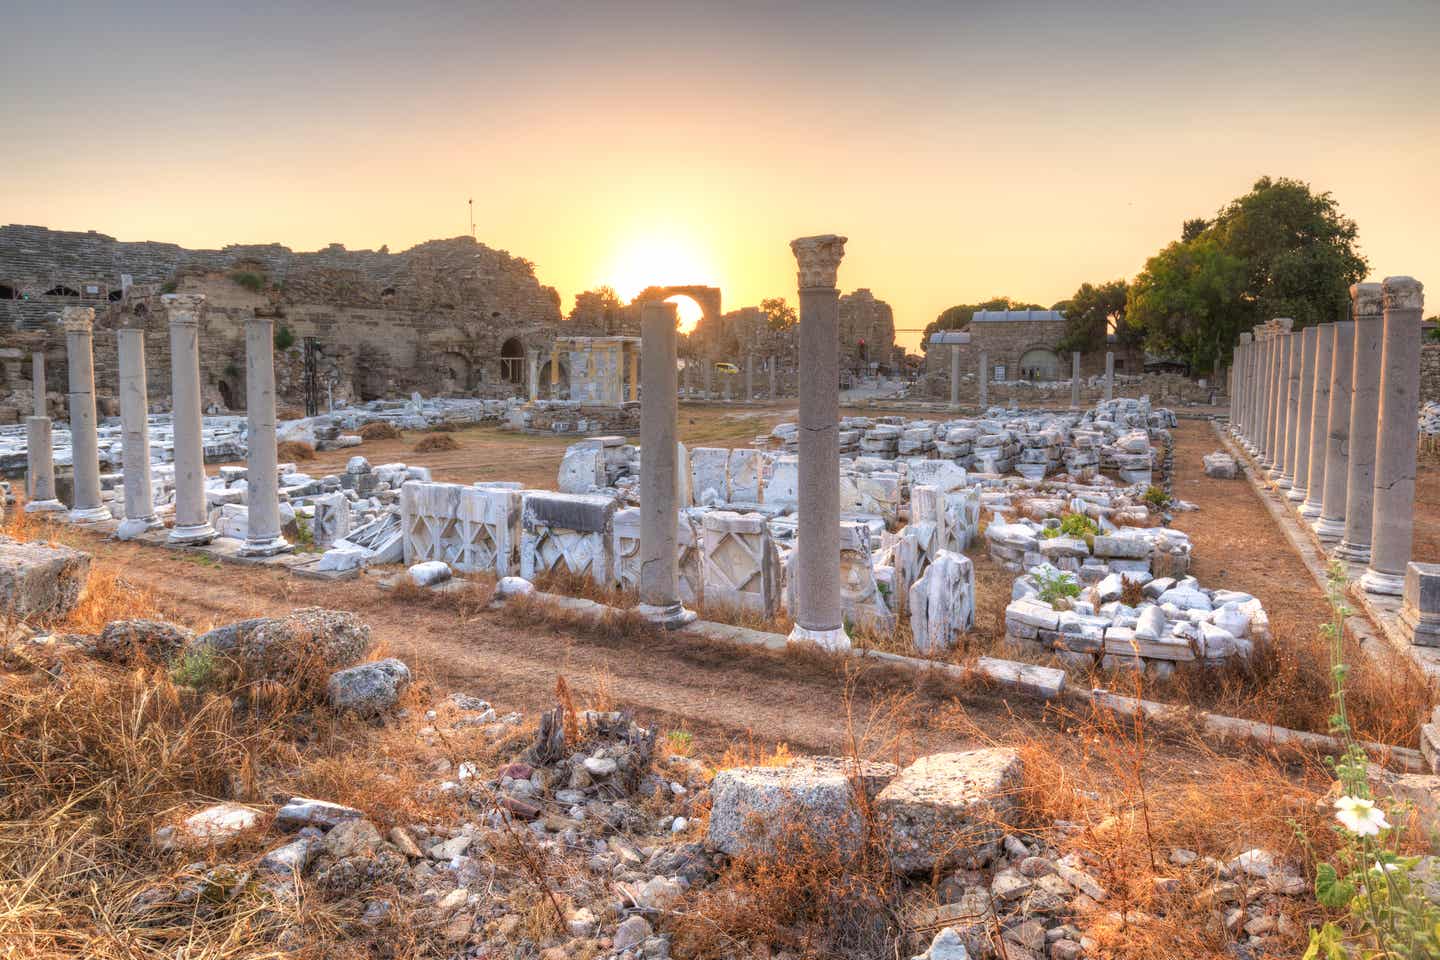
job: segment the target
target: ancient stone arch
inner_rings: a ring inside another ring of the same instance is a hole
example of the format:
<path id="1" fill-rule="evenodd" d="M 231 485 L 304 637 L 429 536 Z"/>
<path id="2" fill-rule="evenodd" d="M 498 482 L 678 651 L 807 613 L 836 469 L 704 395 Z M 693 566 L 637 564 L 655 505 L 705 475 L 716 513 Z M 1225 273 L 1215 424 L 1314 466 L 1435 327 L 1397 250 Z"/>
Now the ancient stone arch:
<path id="1" fill-rule="evenodd" d="M 688 286 L 659 286 L 647 288 L 636 300 L 664 300 L 677 295 L 687 296 L 693 300 L 701 307 L 702 313 L 701 325 L 706 326 L 717 323 L 722 315 L 722 294 L 720 288 L 700 285 Z"/>
<path id="2" fill-rule="evenodd" d="M 500 352 L 501 378 L 507 382 L 520 384 L 525 382 L 527 360 L 524 342 L 520 336 L 511 336 L 502 343 Z"/>
<path id="3" fill-rule="evenodd" d="M 1014 378 L 1027 379 L 1031 370 L 1037 370 L 1036 379 L 1046 381 L 1060 379 L 1062 367 L 1059 355 L 1050 345 L 1037 344 L 1029 347 L 1020 353 L 1014 373 Z"/>

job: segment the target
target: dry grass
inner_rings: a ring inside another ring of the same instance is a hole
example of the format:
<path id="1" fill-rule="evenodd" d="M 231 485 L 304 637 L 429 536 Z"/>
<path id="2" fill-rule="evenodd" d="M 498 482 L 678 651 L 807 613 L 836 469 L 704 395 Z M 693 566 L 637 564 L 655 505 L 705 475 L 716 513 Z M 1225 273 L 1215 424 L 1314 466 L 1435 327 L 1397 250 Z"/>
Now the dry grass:
<path id="1" fill-rule="evenodd" d="M 459 442 L 451 435 L 447 433 L 428 433 L 415 444 L 414 449 L 416 453 L 441 452 L 458 450 L 460 446 Z"/>
<path id="2" fill-rule="evenodd" d="M 360 437 L 366 442 L 390 439 L 401 439 L 401 431 L 389 422 L 383 421 L 372 421 L 361 426 L 358 432 Z"/>
<path id="3" fill-rule="evenodd" d="M 277 457 L 282 461 L 307 461 L 316 459 L 316 452 L 314 446 L 307 442 L 301 441 L 288 440 L 279 442 L 276 449 Z"/>

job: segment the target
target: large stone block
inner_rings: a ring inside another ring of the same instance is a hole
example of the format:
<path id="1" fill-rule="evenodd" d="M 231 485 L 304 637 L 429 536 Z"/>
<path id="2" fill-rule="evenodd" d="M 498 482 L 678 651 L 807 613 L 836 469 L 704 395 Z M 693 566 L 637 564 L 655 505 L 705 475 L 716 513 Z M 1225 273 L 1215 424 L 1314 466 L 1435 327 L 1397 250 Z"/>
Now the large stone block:
<path id="1" fill-rule="evenodd" d="M 576 444 L 566 449 L 558 473 L 558 488 L 562 493 L 587 494 L 606 486 L 606 464 L 603 446 L 595 444 Z"/>
<path id="2" fill-rule="evenodd" d="M 973 565 L 967 557 L 941 549 L 920 579 L 914 582 L 909 591 L 909 607 L 915 647 L 922 654 L 936 653 L 953 648 L 961 635 L 973 628 L 975 607 L 975 586 Z"/>
<path id="3" fill-rule="evenodd" d="M 716 505 L 730 502 L 730 492 L 727 480 L 730 453 L 729 449 L 698 447 L 690 450 L 691 491 L 696 505 Z"/>
<path id="4" fill-rule="evenodd" d="M 764 516 L 757 514 L 740 514 L 729 511 L 712 511 L 703 518 L 704 585 L 706 601 L 735 607 L 769 616 L 774 613 L 777 598 L 778 560 Z"/>
<path id="5" fill-rule="evenodd" d="M 897 773 L 894 764 L 863 762 L 858 768 L 853 761 L 841 758 L 811 757 L 799 759 L 784 767 L 748 767 L 719 770 L 711 784 L 712 804 L 706 842 L 710 847 L 731 855 L 752 851 L 774 850 L 777 842 L 807 833 L 814 842 L 853 852 L 863 837 L 864 825 L 855 793 L 857 784 L 872 802 Z"/>
<path id="6" fill-rule="evenodd" d="M 492 572 L 499 576 L 511 575 L 518 569 L 522 496 L 520 491 L 499 486 L 468 486 L 453 484 L 409 481 L 401 489 L 401 525 L 403 532 L 404 561 L 408 565 L 429 560 L 440 560 L 463 572 Z"/>
<path id="7" fill-rule="evenodd" d="M 350 532 L 351 511 L 348 499 L 343 492 L 338 491 L 316 497 L 314 501 L 314 516 L 312 534 L 315 545 L 322 548 L 330 548 L 336 540 L 344 539 Z"/>
<path id="8" fill-rule="evenodd" d="M 79 600 L 88 578 L 91 558 L 89 554 L 68 547 L 16 541 L 7 537 L 0 537 L 0 609 L 21 619 L 38 616 L 61 616 L 73 609 Z"/>
<path id="9" fill-rule="evenodd" d="M 956 865 L 966 867 L 982 865 L 994 856 L 1000 840 L 1015 818 L 1024 770 L 1018 752 L 1001 747 L 958 753 L 942 753 L 921 758 L 902 772 L 879 793 L 875 808 L 890 830 L 891 864 L 902 874 L 923 873 Z"/>
<path id="10" fill-rule="evenodd" d="M 1407 566 L 1403 589 L 1400 619 L 1413 644 L 1428 646 L 1440 646 L 1440 564 L 1411 562 Z"/>
<path id="11" fill-rule="evenodd" d="M 532 581 L 547 573 L 565 573 L 588 578 L 600 585 L 610 585 L 614 577 L 613 520 L 618 504 L 614 498 L 600 495 L 571 495 L 538 491 L 524 493 L 522 502 L 520 576 Z"/>
<path id="12" fill-rule="evenodd" d="M 760 503 L 763 499 L 763 470 L 764 458 L 759 450 L 743 449 L 730 450 L 727 466 L 727 479 L 730 501 L 737 503 Z"/>

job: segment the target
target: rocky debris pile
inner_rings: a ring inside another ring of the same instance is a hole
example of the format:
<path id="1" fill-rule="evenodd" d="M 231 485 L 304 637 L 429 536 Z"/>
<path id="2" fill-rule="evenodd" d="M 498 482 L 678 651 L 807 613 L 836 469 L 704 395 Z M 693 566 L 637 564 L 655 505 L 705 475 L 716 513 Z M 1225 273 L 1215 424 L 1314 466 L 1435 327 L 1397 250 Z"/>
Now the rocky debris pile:
<path id="1" fill-rule="evenodd" d="M 1146 572 L 1114 572 L 1085 588 L 1075 574 L 1044 563 L 1014 582 L 1013 599 L 1005 610 L 1006 641 L 1032 657 L 1050 655 L 1079 668 L 1140 669 L 1160 678 L 1170 675 L 1178 664 L 1213 665 L 1235 657 L 1250 657 L 1255 644 L 1270 640 L 1269 618 L 1259 601 L 1249 594 L 1229 590 L 1204 590 L 1194 578 L 1152 577 Z"/>
<path id="2" fill-rule="evenodd" d="M 1222 451 L 1217 451 L 1203 456 L 1203 466 L 1206 477 L 1222 479 L 1236 479 L 1239 474 L 1238 464 L 1232 456 Z"/>
<path id="3" fill-rule="evenodd" d="M 520 401 L 516 397 L 497 400 L 470 398 L 425 398 L 414 392 L 408 400 L 376 400 L 337 408 L 325 414 L 282 422 L 276 427 L 279 441 L 291 440 L 308 443 L 318 450 L 339 449 L 359 445 L 362 441 L 358 431 L 368 423 L 387 423 L 400 430 L 423 430 L 442 425 L 462 426 L 501 422 Z"/>
<path id="4" fill-rule="evenodd" d="M 640 404 L 636 402 L 609 404 L 567 400 L 538 400 L 533 403 L 515 404 L 508 409 L 502 422 L 502 428 L 533 433 L 558 434 L 593 434 L 638 433 L 640 426 Z"/>
<path id="5" fill-rule="evenodd" d="M 1421 407 L 1419 415 L 1419 431 L 1422 436 L 1429 437 L 1440 435 L 1440 401 L 1427 401 Z"/>
<path id="6" fill-rule="evenodd" d="M 210 462 L 243 459 L 246 454 L 245 438 L 247 425 L 245 416 L 204 416 L 202 423 L 202 436 L 206 460 Z M 173 418 L 168 414 L 153 414 L 148 417 L 152 472 L 158 475 L 154 490 L 158 502 L 164 502 L 165 487 L 158 479 L 173 474 L 174 441 L 173 436 Z M 0 425 L 0 475 L 22 476 L 27 468 L 28 435 L 24 419 L 17 424 Z M 97 425 L 98 458 L 103 469 L 117 470 L 123 463 L 123 433 L 119 417 L 104 417 Z M 68 420 L 57 418 L 52 421 L 52 455 L 56 467 L 69 467 L 74 461 Z M 112 488 L 119 473 L 101 477 Z"/>
<path id="7" fill-rule="evenodd" d="M 1187 534 L 1167 527 L 1115 527 L 1101 514 L 1099 528 L 1108 532 L 1081 535 L 1067 533 L 1057 509 L 1040 521 L 1024 517 L 1011 521 L 994 520 L 986 527 L 985 536 L 990 557 L 1014 573 L 1046 564 L 1077 575 L 1085 583 L 1097 583 L 1113 575 L 1122 573 L 1131 578 L 1148 580 L 1151 576 L 1184 576 L 1189 570 L 1192 545 Z M 1051 511 L 1051 506 L 1041 503 L 1038 510 Z M 1030 501 L 1029 509 L 1036 511 L 1037 501 Z"/>
<path id="8" fill-rule="evenodd" d="M 79 601 L 88 580 L 91 558 L 87 553 L 65 546 L 19 541 L 0 535 L 0 610 L 19 619 L 64 615 L 74 608 Z"/>

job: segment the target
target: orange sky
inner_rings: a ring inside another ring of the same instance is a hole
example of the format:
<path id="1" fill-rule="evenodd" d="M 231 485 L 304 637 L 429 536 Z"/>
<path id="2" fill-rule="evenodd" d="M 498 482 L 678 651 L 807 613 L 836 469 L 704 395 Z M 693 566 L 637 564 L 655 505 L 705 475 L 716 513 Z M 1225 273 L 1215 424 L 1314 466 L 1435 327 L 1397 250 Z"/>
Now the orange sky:
<path id="1" fill-rule="evenodd" d="M 893 5 L 521 4 L 317 5 L 302 10 L 99 5 L 25 9 L 10 19 L 0 73 L 0 114 L 11 132 L 0 156 L 0 220 L 200 246 L 279 241 L 295 248 L 404 246 L 468 232 L 466 198 L 474 196 L 478 239 L 535 261 L 541 281 L 559 288 L 567 311 L 576 291 L 608 282 L 627 295 L 650 283 L 719 284 L 728 310 L 777 294 L 795 300 L 790 238 L 828 231 L 850 236 L 840 287 L 869 287 L 895 307 L 897 328 L 920 328 L 948 305 L 1003 294 L 1049 304 L 1084 282 L 1131 276 L 1192 216 L 1208 216 L 1263 174 L 1300 178 L 1331 192 L 1358 227 L 1375 275 L 1406 273 L 1440 285 L 1440 81 L 1433 67 L 1440 4 L 1214 3 L 1174 12 L 1139 3 L 921 3 Z M 83 54 L 65 38 L 90 35 Z"/>

